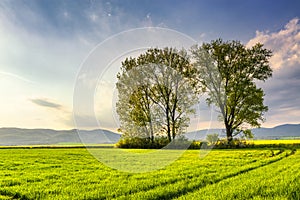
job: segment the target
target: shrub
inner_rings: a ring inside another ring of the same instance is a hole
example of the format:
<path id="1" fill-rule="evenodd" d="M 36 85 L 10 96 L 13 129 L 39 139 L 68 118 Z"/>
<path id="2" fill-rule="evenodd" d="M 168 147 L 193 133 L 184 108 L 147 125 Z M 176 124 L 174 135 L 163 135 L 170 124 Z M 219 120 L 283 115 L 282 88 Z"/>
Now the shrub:
<path id="1" fill-rule="evenodd" d="M 205 149 L 209 147 L 208 142 L 204 141 L 193 141 L 189 147 L 189 149 Z"/>
<path id="2" fill-rule="evenodd" d="M 249 148 L 254 146 L 254 144 L 252 143 L 247 142 L 246 140 L 240 139 L 235 138 L 235 139 L 232 140 L 234 141 L 229 142 L 225 139 L 219 140 L 214 146 L 214 148 L 220 149 L 237 148 Z"/>
<path id="3" fill-rule="evenodd" d="M 165 147 L 167 149 L 187 149 L 189 146 L 191 142 L 190 142 L 183 136 L 179 136 L 179 137 L 173 140 L 172 143 L 169 143 L 169 141 L 167 137 L 156 137 L 153 142 L 148 138 L 140 138 L 136 137 L 130 138 L 121 138 L 119 141 L 115 146 L 119 148 L 132 148 L 151 149 L 160 149 Z"/>
<path id="4" fill-rule="evenodd" d="M 157 149 L 161 148 L 165 146 L 169 143 L 167 138 L 166 137 L 162 137 L 156 138 L 153 142 L 148 138 L 144 138 L 134 137 L 132 138 L 121 138 L 115 146 L 119 148 L 127 148 L 146 149 Z"/>

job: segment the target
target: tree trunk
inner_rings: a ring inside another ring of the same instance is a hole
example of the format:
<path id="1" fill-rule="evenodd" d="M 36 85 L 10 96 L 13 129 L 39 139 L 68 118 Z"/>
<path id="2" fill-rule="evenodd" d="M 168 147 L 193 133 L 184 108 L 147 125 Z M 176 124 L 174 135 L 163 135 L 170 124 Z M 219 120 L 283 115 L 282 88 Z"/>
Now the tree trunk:
<path id="1" fill-rule="evenodd" d="M 226 134 L 228 143 L 229 143 L 230 145 L 233 140 L 233 136 L 231 135 L 233 135 L 233 131 L 231 126 L 227 124 L 225 124 L 226 128 Z"/>
<path id="2" fill-rule="evenodd" d="M 172 136 L 173 140 L 174 140 L 176 136 L 175 123 L 173 120 L 172 127 Z"/>
<path id="3" fill-rule="evenodd" d="M 170 125 L 171 127 L 170 121 L 169 110 L 167 107 L 166 111 L 167 125 L 167 136 L 170 143 L 172 139 L 171 134 L 171 129 Z"/>
<path id="4" fill-rule="evenodd" d="M 150 117 L 150 140 L 152 144 L 154 141 L 154 132 L 153 127 L 152 120 Z"/>
<path id="5" fill-rule="evenodd" d="M 177 134 L 176 131 L 176 124 L 175 120 L 176 122 L 175 117 L 175 109 L 173 109 L 171 116 L 172 114 L 172 120 L 171 118 L 172 122 L 172 139 L 174 140 Z"/>
<path id="6" fill-rule="evenodd" d="M 167 134 L 169 142 L 171 142 L 172 138 L 171 135 L 171 131 L 169 122 L 168 121 L 167 128 Z"/>

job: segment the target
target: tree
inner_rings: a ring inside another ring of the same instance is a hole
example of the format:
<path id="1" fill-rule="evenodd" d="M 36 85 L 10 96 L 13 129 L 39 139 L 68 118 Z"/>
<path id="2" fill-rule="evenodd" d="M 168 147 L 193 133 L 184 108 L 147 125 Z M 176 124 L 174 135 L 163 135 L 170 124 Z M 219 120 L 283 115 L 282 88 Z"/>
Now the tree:
<path id="1" fill-rule="evenodd" d="M 118 93 L 117 112 L 119 116 L 121 124 L 120 131 L 124 133 L 124 136 L 131 137 L 137 137 L 148 138 L 153 141 L 154 135 L 154 130 L 153 119 L 151 115 L 151 109 L 149 109 L 153 106 L 153 102 L 150 99 L 148 86 L 143 82 L 146 78 L 143 71 L 135 70 L 131 70 L 127 71 L 123 69 L 124 70 L 122 74 L 118 74 L 118 79 L 117 85 Z M 121 65 L 128 65 L 128 58 Z"/>
<path id="2" fill-rule="evenodd" d="M 205 43 L 201 46 L 194 46 L 191 50 L 195 66 L 198 70 L 198 79 L 202 86 L 203 91 L 208 94 L 207 103 L 215 105 L 220 113 L 220 118 L 224 123 L 226 129 L 227 141 L 231 142 L 234 136 L 243 133 L 247 136 L 251 134 L 249 127 L 259 127 L 264 120 L 263 115 L 269 108 L 263 104 L 264 96 L 263 90 L 256 85 L 257 81 L 264 81 L 272 76 L 272 71 L 269 65 L 269 59 L 271 56 L 271 51 L 262 47 L 264 46 L 259 43 L 248 49 L 238 41 L 223 42 L 220 38 L 210 43 Z"/>
<path id="3" fill-rule="evenodd" d="M 169 141 L 173 140 L 178 135 L 184 132 L 184 130 L 189 124 L 189 115 L 194 112 L 193 106 L 198 102 L 196 82 L 193 78 L 196 71 L 191 64 L 185 50 L 177 51 L 176 49 L 168 48 L 161 49 L 153 48 L 140 55 L 136 58 L 127 58 L 122 62 L 121 71 L 117 77 L 118 79 L 117 86 L 119 97 L 117 104 L 117 113 L 119 114 L 121 125 L 120 129 L 123 131 L 124 135 L 137 136 L 143 135 L 153 142 L 154 136 L 162 133 L 167 136 Z"/>

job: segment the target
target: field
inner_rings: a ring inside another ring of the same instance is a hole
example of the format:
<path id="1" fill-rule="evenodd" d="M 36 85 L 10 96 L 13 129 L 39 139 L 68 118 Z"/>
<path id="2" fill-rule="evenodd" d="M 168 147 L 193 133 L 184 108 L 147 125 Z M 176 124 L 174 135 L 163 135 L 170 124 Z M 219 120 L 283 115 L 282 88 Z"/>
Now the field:
<path id="1" fill-rule="evenodd" d="M 300 199 L 300 150 L 278 149 L 267 149 L 213 150 L 204 158 L 199 158 L 199 150 L 188 150 L 176 161 L 163 169 L 146 173 L 127 173 L 112 169 L 97 161 L 86 149 L 64 149 L 0 149 L 0 199 Z"/>
<path id="2" fill-rule="evenodd" d="M 300 140 L 298 139 L 288 139 L 290 140 L 286 139 L 284 140 L 280 139 L 282 140 L 253 140 L 253 143 L 256 144 L 300 144 Z"/>

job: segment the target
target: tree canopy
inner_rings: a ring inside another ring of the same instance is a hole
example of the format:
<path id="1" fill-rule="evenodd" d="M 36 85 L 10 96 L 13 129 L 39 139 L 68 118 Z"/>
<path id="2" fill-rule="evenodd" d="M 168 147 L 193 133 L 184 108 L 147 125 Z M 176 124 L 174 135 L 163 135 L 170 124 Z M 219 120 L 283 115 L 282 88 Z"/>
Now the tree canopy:
<path id="1" fill-rule="evenodd" d="M 178 135 L 184 132 L 189 123 L 189 115 L 195 111 L 193 107 L 198 101 L 196 82 L 193 78 L 195 75 L 196 71 L 190 61 L 185 50 L 178 51 L 172 48 L 163 48 L 165 49 L 152 48 L 141 54 L 136 58 L 127 58 L 122 62 L 121 71 L 117 76 L 118 80 L 116 85 L 118 92 L 117 112 L 119 115 L 121 124 L 120 129 L 124 136 L 135 137 L 135 136 L 148 138 L 151 143 L 156 136 L 166 136 L 170 142 Z"/>
<path id="2" fill-rule="evenodd" d="M 257 86 L 257 82 L 266 80 L 273 75 L 269 63 L 269 59 L 273 54 L 260 43 L 248 48 L 239 41 L 230 41 L 224 42 L 221 38 L 208 43 L 204 43 L 200 46 L 196 45 L 191 48 L 189 56 L 185 50 L 178 50 L 171 48 L 160 49 L 156 48 L 149 49 L 135 58 L 127 58 L 122 62 L 121 71 L 117 76 L 118 80 L 116 85 L 118 92 L 117 112 L 120 120 L 120 130 L 124 137 L 138 137 L 147 138 L 149 142 L 153 142 L 156 137 L 165 136 L 169 142 L 184 133 L 190 122 L 190 115 L 195 112 L 194 105 L 198 103 L 198 96 L 201 92 L 207 95 L 207 104 L 217 106 L 219 118 L 224 124 L 226 131 L 227 141 L 231 142 L 234 136 L 243 133 L 247 138 L 252 136 L 250 128 L 259 127 L 264 120 L 264 114 L 269 109 L 264 103 L 264 91 Z"/>
<path id="3" fill-rule="evenodd" d="M 264 93 L 262 89 L 257 87 L 257 81 L 264 81 L 273 75 L 269 63 L 269 59 L 271 56 L 271 51 L 264 48 L 262 44 L 257 44 L 250 48 L 246 48 L 246 46 L 237 41 L 231 41 L 225 42 L 220 39 L 198 46 L 192 47 L 191 51 L 194 62 L 194 66 L 198 69 L 197 78 L 201 85 L 203 92 L 206 92 L 208 96 L 207 101 L 209 105 L 214 104 L 220 113 L 220 118 L 224 123 L 226 129 L 227 141 L 232 141 L 233 137 L 239 133 L 243 133 L 247 136 L 251 135 L 250 127 L 259 127 L 264 120 L 263 114 L 269 109 L 264 104 Z"/>

